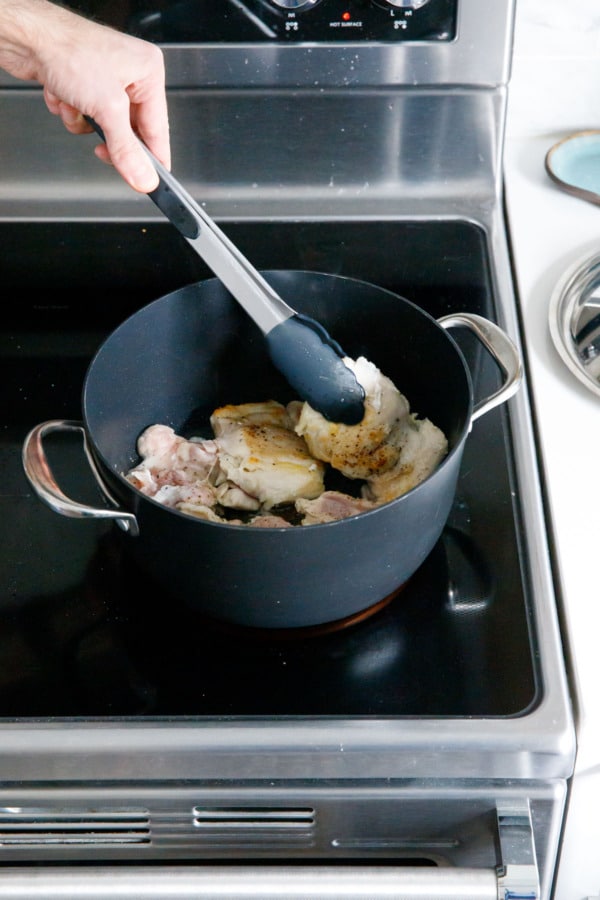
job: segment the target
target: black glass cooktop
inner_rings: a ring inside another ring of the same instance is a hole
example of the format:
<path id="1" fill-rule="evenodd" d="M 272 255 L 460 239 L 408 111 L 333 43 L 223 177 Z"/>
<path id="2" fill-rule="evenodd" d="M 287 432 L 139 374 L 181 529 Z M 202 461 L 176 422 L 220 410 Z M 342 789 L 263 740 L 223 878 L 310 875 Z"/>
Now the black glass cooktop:
<path id="1" fill-rule="evenodd" d="M 62 717 L 289 716 L 514 716 L 526 711 L 536 700 L 535 635 L 532 631 L 523 539 L 507 411 L 503 406 L 477 420 L 466 442 L 455 503 L 442 537 L 424 564 L 382 609 L 340 630 L 275 633 L 239 629 L 208 620 L 153 585 L 128 555 L 128 538 L 114 525 L 64 518 L 48 509 L 34 494 L 22 470 L 21 449 L 29 428 L 49 419 L 81 419 L 80 392 L 91 356 L 109 333 L 137 308 L 176 288 L 211 276 L 186 243 L 167 223 L 1 223 L 0 272 L 6 299 L 0 330 L 0 367 L 4 395 L 0 458 L 4 475 L 0 498 L 0 718 Z M 330 222 L 222 223 L 225 230 L 259 269 L 298 268 L 352 276 L 389 288 L 415 302 L 435 316 L 466 310 L 495 318 L 485 234 L 473 224 L 461 222 Z M 54 472 L 68 495 L 99 505 L 78 436 L 64 435 L 47 446 Z M 500 378 L 492 361 L 470 339 L 456 333 L 472 373 L 476 398 L 492 393 Z"/>

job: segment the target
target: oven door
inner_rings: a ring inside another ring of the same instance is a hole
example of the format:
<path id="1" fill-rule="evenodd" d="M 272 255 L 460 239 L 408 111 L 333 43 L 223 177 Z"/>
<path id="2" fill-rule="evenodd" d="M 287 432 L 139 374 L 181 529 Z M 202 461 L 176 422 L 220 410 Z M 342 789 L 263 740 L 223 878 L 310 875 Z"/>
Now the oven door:
<path id="1" fill-rule="evenodd" d="M 295 853 L 283 854 L 274 862 L 273 853 L 267 854 L 268 838 L 261 844 L 258 838 L 265 826 L 256 807 L 236 807 L 237 818 L 245 817 L 245 827 L 254 841 L 254 853 L 238 858 L 215 854 L 217 858 L 163 864 L 126 861 L 102 860 L 102 852 L 79 855 L 66 866 L 67 852 L 62 853 L 62 864 L 40 865 L 38 856 L 33 865 L 4 866 L 0 874 L 0 897 L 4 900 L 67 898 L 74 900 L 214 900 L 252 898 L 351 898 L 355 900 L 385 898 L 456 898 L 462 900 L 496 900 L 500 897 L 530 900 L 548 896 L 547 874 L 542 873 L 549 843 L 554 845 L 565 792 L 556 793 L 556 784 L 544 794 L 534 788 L 531 804 L 527 794 L 496 786 L 499 795 L 491 811 L 482 792 L 475 794 L 465 784 L 464 791 L 445 806 L 443 796 L 437 806 L 419 794 L 420 811 L 397 797 L 392 810 L 378 817 L 365 805 L 360 820 L 371 822 L 371 836 L 355 841 L 354 855 L 332 862 L 335 855 L 354 852 L 348 840 L 331 840 L 327 859 L 318 862 Z M 27 859 L 27 832 L 0 825 L 2 840 L 17 843 L 13 858 Z M 36 839 L 41 840 L 43 830 L 52 831 L 39 808 L 28 820 L 35 821 Z M 413 838 L 384 840 L 377 831 L 387 828 L 405 829 Z M 96 821 L 98 847 L 109 838 Z M 219 817 L 218 807 L 212 807 L 205 815 Z M 74 829 L 70 837 L 77 842 L 79 832 Z M 536 845 L 540 854 L 539 869 Z"/>

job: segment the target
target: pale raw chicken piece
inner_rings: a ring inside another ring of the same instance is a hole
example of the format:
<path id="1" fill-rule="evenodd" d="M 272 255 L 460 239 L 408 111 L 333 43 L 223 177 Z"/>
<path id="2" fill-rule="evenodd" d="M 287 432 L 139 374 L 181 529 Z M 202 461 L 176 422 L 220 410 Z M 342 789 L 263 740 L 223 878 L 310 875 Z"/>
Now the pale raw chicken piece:
<path id="1" fill-rule="evenodd" d="M 140 463 L 126 473 L 126 479 L 144 493 L 152 497 L 165 485 L 191 485 L 207 479 L 217 462 L 217 446 L 214 440 L 193 439 L 189 441 L 178 435 L 171 427 L 159 424 L 150 426 L 140 435 L 137 445 L 138 452 L 142 459 Z"/>
<path id="2" fill-rule="evenodd" d="M 176 449 L 177 445 L 181 442 L 182 438 L 175 433 L 174 429 L 168 426 L 159 424 L 150 426 L 142 432 L 137 441 L 137 449 L 140 456 L 144 459 L 167 459 Z"/>
<path id="3" fill-rule="evenodd" d="M 219 484 L 216 490 L 216 494 L 218 502 L 225 507 L 242 510 L 251 511 L 256 511 L 260 509 L 261 503 L 256 497 L 252 497 L 236 485 L 229 481 L 226 481 Z"/>
<path id="4" fill-rule="evenodd" d="M 286 528 L 293 527 L 290 522 L 279 516 L 272 514 L 262 514 L 256 516 L 250 520 L 248 524 L 252 527 L 284 527 Z"/>
<path id="5" fill-rule="evenodd" d="M 154 496 L 154 499 L 166 506 L 177 508 L 181 508 L 182 503 L 189 506 L 208 507 L 214 507 L 217 501 L 215 489 L 208 483 L 204 481 L 197 481 L 187 485 L 172 485 L 166 484 L 160 487 Z"/>
<path id="6" fill-rule="evenodd" d="M 384 473 L 370 478 L 362 490 L 363 496 L 378 505 L 392 501 L 420 483 L 435 470 L 448 451 L 447 439 L 441 430 L 428 419 L 418 419 L 412 414 L 404 420 L 402 427 L 394 435 L 401 452 L 398 460 L 394 467 Z"/>
<path id="7" fill-rule="evenodd" d="M 209 521 L 231 524 L 226 519 L 220 516 L 210 507 L 199 504 L 182 502 L 177 505 L 176 507 L 179 511 L 184 512 L 197 518 Z M 242 524 L 240 521 L 236 524 Z"/>
<path id="8" fill-rule="evenodd" d="M 141 492 L 149 496 L 154 496 L 159 489 L 157 480 L 150 470 L 142 464 L 139 465 L 125 474 L 126 479 Z"/>
<path id="9" fill-rule="evenodd" d="M 296 420 L 295 431 L 304 438 L 312 456 L 329 463 L 332 467 L 353 479 L 365 479 L 392 468 L 399 458 L 400 449 L 388 439 L 400 421 L 409 414 L 409 403 L 391 381 L 379 371 L 377 367 L 362 356 L 355 361 L 345 357 L 345 362 L 352 370 L 365 391 L 365 415 L 360 424 L 351 426 L 329 421 L 307 403 L 302 404 L 299 416 L 296 401 L 292 401 L 289 415 Z"/>
<path id="10" fill-rule="evenodd" d="M 336 521 L 373 509 L 377 504 L 373 503 L 366 499 L 361 499 L 336 491 L 326 491 L 317 498 L 312 500 L 298 499 L 295 504 L 297 512 L 304 514 L 301 525 L 310 525 Z"/>
<path id="11" fill-rule="evenodd" d="M 218 489 L 224 482 L 257 500 L 261 508 L 268 509 L 281 505 L 293 503 L 299 497 L 314 498 L 324 490 L 324 465 L 310 455 L 304 440 L 293 431 L 285 407 L 273 400 L 262 403 L 230 405 L 215 410 L 210 419 L 218 447 L 219 469 L 214 482 Z M 231 495 L 226 491 L 220 500 L 224 505 Z"/>

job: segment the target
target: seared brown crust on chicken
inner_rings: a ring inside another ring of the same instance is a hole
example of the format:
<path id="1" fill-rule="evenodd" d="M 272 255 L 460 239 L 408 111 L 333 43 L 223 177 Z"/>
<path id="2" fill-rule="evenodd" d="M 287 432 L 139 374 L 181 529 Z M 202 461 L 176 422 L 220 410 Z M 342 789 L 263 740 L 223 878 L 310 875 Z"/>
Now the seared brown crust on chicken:
<path id="1" fill-rule="evenodd" d="M 292 503 L 299 497 L 316 498 L 324 489 L 324 465 L 310 455 L 305 441 L 293 431 L 285 407 L 274 401 L 221 407 L 215 411 L 210 419 L 219 449 L 219 473 L 214 481 L 221 505 L 237 508 L 251 508 L 239 505 L 239 491 L 255 499 L 257 508 L 269 510 L 274 507 Z M 231 501 L 231 491 L 235 500 Z"/>
<path id="2" fill-rule="evenodd" d="M 419 420 L 410 410 L 408 401 L 388 378 L 366 359 L 361 357 L 355 361 L 346 360 L 365 390 L 365 415 L 362 422 L 354 426 L 330 422 L 306 403 L 299 409 L 295 402 L 290 405 L 289 414 L 296 421 L 295 430 L 304 437 L 312 454 L 353 479 L 364 479 L 366 483 L 362 490 L 362 497 L 379 505 L 397 498 L 425 479 L 439 464 L 447 452 L 447 441 L 443 432 L 427 419 Z"/>
<path id="3" fill-rule="evenodd" d="M 227 432 L 240 426 L 260 426 L 279 427 L 288 430 L 292 429 L 292 424 L 285 406 L 275 401 L 267 401 L 265 402 L 247 403 L 235 405 L 231 404 L 220 407 L 214 411 L 210 418 L 210 424 L 217 439 Z"/>
<path id="4" fill-rule="evenodd" d="M 402 427 L 397 430 L 395 437 L 401 452 L 396 464 L 389 470 L 369 479 L 362 490 L 363 497 L 379 505 L 392 501 L 418 485 L 436 468 L 447 453 L 448 447 L 445 435 L 428 419 L 420 419 L 410 414 L 403 422 Z"/>
<path id="5" fill-rule="evenodd" d="M 399 458 L 400 450 L 389 438 L 398 424 L 409 412 L 409 405 L 407 400 L 387 377 L 365 358 L 361 357 L 355 362 L 346 358 L 346 364 L 353 369 L 357 379 L 365 390 L 365 415 L 360 424 L 351 426 L 329 421 L 305 402 L 302 407 L 294 430 L 303 436 L 313 456 L 329 463 L 332 467 L 353 479 L 366 479 L 392 468 Z M 297 409 L 292 409 L 292 415 L 297 415 Z"/>

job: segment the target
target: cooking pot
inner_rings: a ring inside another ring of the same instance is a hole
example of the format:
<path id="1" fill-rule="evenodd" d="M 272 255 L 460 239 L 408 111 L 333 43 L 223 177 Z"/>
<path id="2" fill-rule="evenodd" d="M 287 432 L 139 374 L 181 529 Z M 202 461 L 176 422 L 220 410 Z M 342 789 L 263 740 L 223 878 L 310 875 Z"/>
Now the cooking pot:
<path id="1" fill-rule="evenodd" d="M 137 461 L 136 442 L 142 430 L 155 423 L 170 425 L 178 434 L 210 436 L 209 416 L 219 405 L 274 400 L 285 403 L 294 398 L 290 387 L 269 360 L 263 336 L 217 279 L 201 281 L 164 296 L 134 313 L 105 340 L 88 368 L 82 394 L 83 422 L 54 420 L 40 424 L 27 435 L 23 450 L 24 469 L 36 493 L 55 511 L 66 516 L 114 519 L 127 534 L 126 543 L 137 564 L 157 582 L 162 594 L 223 621 L 261 628 L 296 628 L 328 623 L 352 616 L 380 603 L 410 578 L 432 550 L 442 532 L 452 506 L 465 441 L 474 420 L 515 393 L 521 378 L 521 363 L 515 345 L 498 326 L 481 317 L 465 313 L 436 320 L 413 303 L 389 291 L 355 279 L 305 271 L 270 271 L 262 274 L 283 297 L 289 298 L 297 309 L 321 322 L 353 358 L 364 355 L 395 383 L 420 418 L 428 418 L 447 435 L 448 455 L 428 478 L 406 494 L 381 507 L 336 522 L 284 528 L 255 528 L 201 520 L 164 506 L 137 491 L 123 476 Z M 71 500 L 56 483 L 42 444 L 50 431 L 81 430 L 87 457 L 107 503 L 97 507 Z M 470 370 L 449 328 L 469 327 L 504 372 L 501 388 L 475 405 Z"/>

